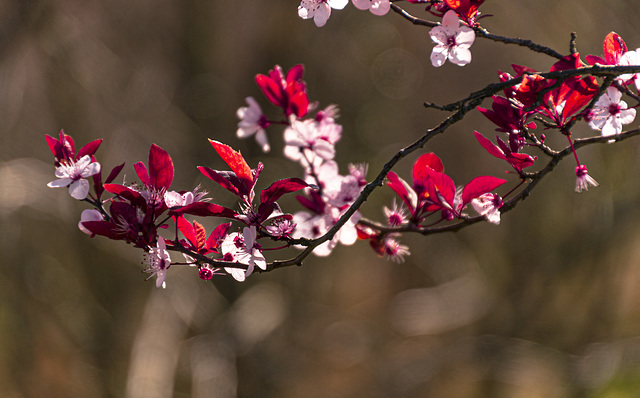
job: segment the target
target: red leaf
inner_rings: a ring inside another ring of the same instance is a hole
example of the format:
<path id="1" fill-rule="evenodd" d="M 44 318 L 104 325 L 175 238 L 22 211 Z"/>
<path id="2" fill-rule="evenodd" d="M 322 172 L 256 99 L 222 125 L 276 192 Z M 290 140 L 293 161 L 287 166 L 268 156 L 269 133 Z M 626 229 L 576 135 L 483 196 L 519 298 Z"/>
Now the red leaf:
<path id="1" fill-rule="evenodd" d="M 224 223 L 217 226 L 212 232 L 207 240 L 205 244 L 205 248 L 210 251 L 212 251 L 216 249 L 227 234 L 231 226 L 231 222 L 227 223 Z"/>
<path id="2" fill-rule="evenodd" d="M 133 167 L 142 183 L 146 186 L 151 186 L 151 182 L 147 168 L 144 163 L 140 161 L 140 162 L 135 163 Z"/>
<path id="3" fill-rule="evenodd" d="M 216 170 L 211 169 L 205 166 L 197 166 L 198 169 L 202 174 L 221 185 L 223 188 L 231 192 L 237 196 L 240 196 L 239 188 L 229 178 L 229 174 L 225 175 L 225 174 Z"/>
<path id="4" fill-rule="evenodd" d="M 598 56 L 591 55 L 587 55 L 585 58 L 586 62 L 591 65 L 599 64 L 602 65 L 606 65 L 607 63 L 604 59 Z"/>
<path id="5" fill-rule="evenodd" d="M 246 189 L 246 194 L 250 191 L 253 185 L 253 176 L 250 168 L 240 153 L 235 151 L 229 146 L 217 141 L 209 139 L 210 142 L 216 151 L 227 164 L 240 180 Z"/>
<path id="6" fill-rule="evenodd" d="M 604 50 L 604 54 L 607 64 L 612 65 L 616 65 L 619 61 L 621 56 L 627 51 L 627 47 L 623 39 L 619 35 L 614 32 L 610 32 L 605 38 L 603 46 Z"/>
<path id="7" fill-rule="evenodd" d="M 277 106 L 283 106 L 282 100 L 283 96 L 282 90 L 279 85 L 274 82 L 270 77 L 260 74 L 255 78 L 257 84 L 269 101 L 273 104 Z"/>
<path id="8" fill-rule="evenodd" d="M 433 153 L 426 153 L 419 157 L 414 164 L 412 172 L 413 176 L 413 187 L 420 198 L 425 191 L 426 193 L 426 188 L 429 182 L 430 174 L 431 171 L 441 172 L 445 171 L 443 165 L 439 157 Z"/>
<path id="9" fill-rule="evenodd" d="M 197 244 L 196 248 L 203 248 L 206 240 L 206 231 L 204 227 L 196 221 L 193 221 L 193 225 Z"/>
<path id="10" fill-rule="evenodd" d="M 170 215 L 188 214 L 205 217 L 209 216 L 213 216 L 229 218 L 236 218 L 237 214 L 234 210 L 227 208 L 223 206 L 212 203 L 204 202 L 195 202 L 193 203 L 170 211 Z"/>
<path id="11" fill-rule="evenodd" d="M 482 176 L 472 179 L 463 189 L 462 196 L 462 200 L 463 206 L 467 204 L 472 200 L 486 193 L 495 190 L 499 186 L 507 182 L 506 180 L 498 178 L 491 176 Z"/>
<path id="12" fill-rule="evenodd" d="M 302 81 L 302 77 L 304 70 L 303 64 L 299 64 L 294 66 L 287 72 L 286 81 L 287 83 L 296 82 L 300 82 Z"/>
<path id="13" fill-rule="evenodd" d="M 426 170 L 429 175 L 428 182 L 427 191 L 431 200 L 436 201 L 438 200 L 437 192 L 445 200 L 447 204 L 453 207 L 456 191 L 455 183 L 450 177 L 443 173 L 428 169 Z"/>
<path id="14" fill-rule="evenodd" d="M 81 224 L 90 231 L 94 235 L 99 235 L 104 236 L 111 239 L 118 240 L 124 239 L 124 235 L 118 227 L 114 224 L 110 222 L 104 221 L 86 221 Z"/>
<path id="15" fill-rule="evenodd" d="M 103 186 L 106 191 L 111 193 L 122 197 L 138 205 L 145 206 L 147 201 L 137 192 L 123 185 L 119 184 L 104 184 Z"/>
<path id="16" fill-rule="evenodd" d="M 500 159 L 505 159 L 505 155 L 503 151 L 480 133 L 476 131 L 473 132 L 476 138 L 482 147 L 486 149 L 490 154 Z"/>
<path id="17" fill-rule="evenodd" d="M 414 191 L 410 193 L 411 189 L 406 182 L 401 178 L 394 172 L 389 172 L 387 175 L 387 181 L 386 185 L 392 189 L 400 198 L 407 206 L 413 216 L 415 209 L 415 203 L 413 203 L 413 200 L 416 200 Z M 412 201 L 411 195 L 415 196 L 414 197 Z"/>
<path id="18" fill-rule="evenodd" d="M 260 198 L 261 203 L 276 202 L 282 195 L 300 190 L 309 186 L 310 185 L 300 178 L 288 178 L 284 179 L 278 180 L 273 183 L 267 188 L 261 191 Z"/>
<path id="19" fill-rule="evenodd" d="M 171 158 L 165 150 L 155 144 L 152 144 L 149 154 L 149 177 L 151 185 L 159 190 L 162 189 L 168 189 L 173 181 L 174 175 L 174 166 Z"/>
<path id="20" fill-rule="evenodd" d="M 52 153 L 57 160 L 61 160 L 65 158 L 64 153 L 62 150 L 62 146 L 58 140 L 58 139 L 48 135 L 45 135 L 45 138 L 50 149 Z"/>
<path id="21" fill-rule="evenodd" d="M 99 139 L 92 141 L 85 145 L 81 148 L 76 156 L 76 159 L 80 159 L 82 157 L 86 155 L 93 156 L 102 142 L 102 139 Z"/>
<path id="22" fill-rule="evenodd" d="M 290 102 L 289 106 L 291 109 L 291 113 L 296 115 L 299 119 L 300 118 L 304 117 L 307 113 L 309 105 L 309 100 L 306 92 L 302 91 L 299 91 L 290 98 Z"/>
<path id="23" fill-rule="evenodd" d="M 201 246 L 198 246 L 197 238 L 194 226 L 183 217 L 179 216 L 180 217 L 176 217 L 176 225 L 184 237 L 190 242 L 191 246 L 197 250 Z"/>
<path id="24" fill-rule="evenodd" d="M 125 163 L 123 163 L 119 165 L 114 167 L 110 173 L 105 181 L 105 183 L 110 183 L 114 180 L 124 167 Z"/>

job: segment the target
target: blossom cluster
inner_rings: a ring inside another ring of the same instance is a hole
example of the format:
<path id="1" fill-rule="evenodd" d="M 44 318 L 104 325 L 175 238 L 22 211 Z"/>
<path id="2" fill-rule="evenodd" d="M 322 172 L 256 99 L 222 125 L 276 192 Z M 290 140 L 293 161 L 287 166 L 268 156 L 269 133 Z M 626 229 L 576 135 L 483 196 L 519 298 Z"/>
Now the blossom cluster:
<path id="1" fill-rule="evenodd" d="M 367 241 L 377 255 L 402 263 L 411 249 L 399 241 L 403 233 L 414 232 L 425 234 L 457 229 L 482 220 L 499 225 L 503 213 L 529 194 L 532 184 L 546 175 L 565 155 L 574 155 L 577 193 L 599 185 L 579 160 L 572 129 L 583 120 L 610 143 L 623 138 L 623 126 L 633 122 L 637 111 L 622 100 L 624 95 L 639 101 L 640 48 L 630 52 L 622 38 L 612 31 L 604 40 L 604 56 L 587 55 L 584 62 L 576 50 L 566 56 L 549 49 L 547 53 L 558 60 L 544 73 L 523 65 L 512 64 L 514 73 L 498 72 L 499 83 L 449 106 L 426 105 L 454 112 L 458 120 L 473 108 L 497 126 L 495 142 L 475 130 L 474 138 L 489 154 L 508 163 L 510 174 L 518 177 L 509 191 L 498 193 L 509 181 L 489 175 L 476 176 L 460 187 L 445 171 L 443 161 L 434 153 L 422 153 L 412 165 L 410 180 L 391 170 L 398 160 L 425 144 L 426 134 L 389 161 L 375 179 L 367 182 L 368 165 L 352 162 L 343 175 L 336 159 L 336 147 L 343 133 L 336 104 L 321 108 L 309 97 L 302 64 L 285 70 L 279 66 L 254 78 L 259 89 L 276 112 L 265 112 L 257 99 L 246 96 L 246 105 L 238 108 L 237 138 L 253 137 L 264 152 L 272 151 L 269 136 L 279 127 L 284 144 L 282 155 L 300 167 L 298 175 L 277 180 L 256 193 L 258 179 L 265 166 L 260 162 L 251 167 L 242 154 L 223 142 L 209 139 L 210 145 L 227 166 L 225 171 L 198 165 L 197 171 L 237 199 L 237 206 L 231 208 L 214 203 L 199 186 L 184 190 L 172 188 L 175 172 L 172 157 L 156 143 L 150 146 L 147 163 L 137 162 L 132 166 L 139 181 L 115 183 L 125 164 L 114 166 L 104 180 L 102 166 L 95 156 L 102 140 L 91 141 L 76 152 L 74 140 L 62 130 L 57 137 L 44 136 L 54 157 L 55 179 L 47 185 L 53 188 L 67 188 L 70 196 L 92 206 L 81 213 L 78 229 L 89 235 L 123 241 L 144 251 L 149 278 L 155 277 L 157 287 L 165 287 L 168 271 L 172 265 L 194 266 L 200 278 L 208 281 L 216 275 L 228 275 L 241 282 L 257 270 L 268 271 L 284 264 L 299 264 L 309 252 L 327 257 L 338 244 L 353 245 L 358 239 Z M 427 5 L 425 11 L 441 22 L 420 21 L 431 28 L 429 36 L 435 44 L 429 59 L 435 68 L 448 61 L 462 67 L 472 61 L 470 48 L 481 28 L 478 22 L 487 15 L 478 10 L 485 0 L 406 0 Z M 376 186 L 386 185 L 395 195 L 391 206 L 381 209 L 386 221 L 380 223 L 364 217 L 359 208 Z M 332 9 L 344 9 L 349 0 L 302 0 L 298 9 L 299 16 L 325 26 Z M 387 0 L 352 0 L 354 7 L 381 16 L 393 9 L 414 23 L 418 20 Z M 564 136 L 569 146 L 559 151 L 547 145 L 544 134 L 536 133 L 539 124 Z M 304 250 L 293 260 L 268 260 L 264 253 L 292 247 Z M 285 212 L 278 202 L 286 194 L 294 194 L 302 210 Z M 197 218 L 224 219 L 209 232 Z M 526 172 L 544 156 L 551 160 L 534 172 Z M 431 132 L 442 132 L 454 122 L 452 117 Z M 169 252 L 182 253 L 184 261 L 173 261 Z M 491 101 L 490 109 L 478 106 L 483 98 Z M 628 67 L 620 72 L 611 68 Z M 604 68 L 610 73 L 597 75 Z"/>
<path id="2" fill-rule="evenodd" d="M 588 174 L 586 165 L 581 163 L 573 146 L 571 128 L 581 119 L 586 120 L 591 128 L 600 131 L 603 137 L 611 137 L 611 142 L 623 131 L 623 125 L 633 122 L 637 112 L 621 99 L 624 93 L 637 97 L 628 87 L 637 83 L 637 74 L 622 74 L 606 84 L 600 85 L 594 76 L 572 76 L 560 81 L 553 79 L 546 79 L 537 71 L 525 66 L 513 65 L 519 83 L 504 90 L 504 96 L 492 96 L 492 110 L 478 107 L 479 111 L 497 126 L 496 131 L 506 133 L 506 140 L 496 137 L 497 145 L 479 133 L 475 132 L 478 142 L 492 155 L 507 162 L 520 176 L 524 176 L 523 170 L 535 164 L 536 158 L 523 152 L 526 147 L 533 145 L 545 149 L 544 136 L 537 137 L 530 131 L 538 127 L 532 119 L 537 119 L 548 128 L 557 129 L 567 137 L 576 161 L 576 177 L 575 192 L 581 192 L 599 184 Z M 585 58 L 588 64 L 601 66 L 640 65 L 640 54 L 636 51 L 628 51 L 625 42 L 616 32 L 611 32 L 604 40 L 604 59 L 598 56 L 589 55 Z M 579 52 L 575 52 L 562 58 L 550 68 L 550 72 L 570 71 L 582 68 L 585 64 L 580 58 Z M 513 81 L 515 77 L 502 71 L 499 76 L 501 82 Z"/>

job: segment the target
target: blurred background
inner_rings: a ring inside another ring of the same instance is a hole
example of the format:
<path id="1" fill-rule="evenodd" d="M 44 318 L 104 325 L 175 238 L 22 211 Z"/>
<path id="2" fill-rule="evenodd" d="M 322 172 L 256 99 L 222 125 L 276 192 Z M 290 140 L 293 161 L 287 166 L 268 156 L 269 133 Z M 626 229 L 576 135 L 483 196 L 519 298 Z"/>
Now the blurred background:
<path id="1" fill-rule="evenodd" d="M 546 71 L 555 60 L 517 47 L 478 39 L 472 48 L 473 62 L 464 69 L 448 63 L 439 69 L 431 67 L 428 29 L 411 25 L 393 12 L 381 18 L 348 5 L 321 28 L 297 17 L 298 1 L 129 0 L 0 0 L 0 397 L 636 397 L 640 390 L 640 189 L 639 140 L 585 148 L 580 157 L 601 187 L 575 195 L 573 165 L 568 160 L 538 186 L 533 195 L 504 217 L 500 226 L 476 225 L 453 235 L 403 237 L 412 254 L 403 265 L 380 260 L 365 243 L 337 248 L 329 258 L 311 257 L 301 266 L 253 276 L 241 284 L 225 276 L 204 283 L 187 267 L 171 267 L 165 291 L 144 280 L 141 252 L 119 242 L 85 236 L 76 226 L 84 206 L 62 190 L 45 187 L 54 177 L 53 160 L 43 136 L 65 130 L 81 146 L 97 137 L 105 139 L 96 156 L 106 171 L 125 161 L 128 180 L 134 179 L 132 164 L 146 159 L 151 142 L 171 153 L 177 170 L 173 190 L 191 189 L 200 182 L 219 203 L 233 205 L 232 198 L 199 175 L 194 166 L 225 167 L 206 140 L 211 137 L 241 150 L 252 166 L 261 160 L 267 166 L 258 184 L 263 188 L 274 179 L 300 175 L 301 170 L 282 157 L 281 130 L 271 130 L 272 153 L 262 154 L 253 140 L 238 141 L 236 110 L 254 95 L 268 114 L 275 114 L 254 83 L 254 74 L 303 62 L 311 100 L 340 105 L 343 136 L 336 150 L 343 175 L 349 162 L 369 162 L 371 179 L 395 152 L 441 121 L 445 114 L 421 106 L 424 101 L 446 104 L 496 81 L 498 70 L 510 71 L 512 62 Z M 530 39 L 566 54 L 571 31 L 577 31 L 579 53 L 601 55 L 603 38 L 614 29 L 632 50 L 640 46 L 639 10 L 635 1 L 493 0 L 482 5 L 483 25 L 493 33 Z M 493 126 L 477 112 L 424 147 L 442 158 L 448 173 L 460 185 L 481 173 L 503 176 L 505 165 L 482 150 L 473 137 L 473 129 L 494 137 Z M 391 205 L 394 194 L 382 187 L 361 209 L 365 216 L 382 221 L 382 205 Z M 395 170 L 409 180 L 411 164 L 423 151 L 402 161 Z M 581 125 L 573 131 L 577 137 L 598 134 Z M 410 11 L 423 17 L 423 7 L 406 5 Z M 298 210 L 291 200 L 282 207 Z"/>

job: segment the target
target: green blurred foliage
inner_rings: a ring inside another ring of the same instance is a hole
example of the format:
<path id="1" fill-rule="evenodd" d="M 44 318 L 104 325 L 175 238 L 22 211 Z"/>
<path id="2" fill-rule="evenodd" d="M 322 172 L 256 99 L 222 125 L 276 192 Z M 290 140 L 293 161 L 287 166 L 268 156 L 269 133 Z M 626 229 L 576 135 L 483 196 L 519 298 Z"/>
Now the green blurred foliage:
<path id="1" fill-rule="evenodd" d="M 573 192 L 573 165 L 563 164 L 497 226 L 479 224 L 454 235 L 403 237 L 413 253 L 403 265 L 379 260 L 364 243 L 337 248 L 329 258 L 310 258 L 301 266 L 253 276 L 244 284 L 218 277 L 211 284 L 198 280 L 193 269 L 172 267 L 165 291 L 144 280 L 141 252 L 120 243 L 86 236 L 75 227 L 83 207 L 62 191 L 45 187 L 53 177 L 52 159 L 42 135 L 55 135 L 62 128 L 81 145 L 95 138 L 105 138 L 97 156 L 106 170 L 126 160 L 127 180 L 133 180 L 132 163 L 146 159 L 150 143 L 156 143 L 172 154 L 176 167 L 175 189 L 189 189 L 201 182 L 219 203 L 231 204 L 233 199 L 201 177 L 194 166 L 224 167 L 205 139 L 214 138 L 241 150 L 252 165 L 264 161 L 263 187 L 274 179 L 300 175 L 300 170 L 281 157 L 282 141 L 277 130 L 271 136 L 273 152 L 263 155 L 253 141 L 236 140 L 236 109 L 253 95 L 271 112 L 252 79 L 277 64 L 287 68 L 303 62 L 311 100 L 340 105 L 344 135 L 338 146 L 338 160 L 344 173 L 348 162 L 369 162 L 371 176 L 398 150 L 438 123 L 445 114 L 422 107 L 424 101 L 445 104 L 497 80 L 497 70 L 509 71 L 513 62 L 547 70 L 554 60 L 517 47 L 478 39 L 472 48 L 473 63 L 463 68 L 448 64 L 436 70 L 429 62 L 431 47 L 427 29 L 409 24 L 394 13 L 379 18 L 350 6 L 334 13 L 325 28 L 297 18 L 297 1 L 152 1 L 4 0 L 0 2 L 0 259 L 0 397 L 21 397 L 498 397 L 637 396 L 640 359 L 640 284 L 638 147 L 636 140 L 584 149 L 580 157 L 601 186 L 579 196 Z M 635 1 L 486 1 L 482 26 L 499 35 L 527 38 L 567 53 L 571 31 L 577 31 L 580 54 L 601 54 L 604 35 L 615 29 L 632 49 L 640 46 Z M 480 172 L 501 175 L 505 167 L 476 145 L 473 129 L 491 137 L 494 127 L 476 112 L 423 148 L 438 153 L 454 180 L 461 185 Z M 394 195 L 382 188 L 361 209 L 367 217 L 382 219 L 381 205 L 390 205 Z M 396 172 L 407 177 L 416 154 L 398 164 Z M 577 137 L 595 133 L 583 125 L 574 131 Z M 406 8 L 422 16 L 420 5 Z"/>

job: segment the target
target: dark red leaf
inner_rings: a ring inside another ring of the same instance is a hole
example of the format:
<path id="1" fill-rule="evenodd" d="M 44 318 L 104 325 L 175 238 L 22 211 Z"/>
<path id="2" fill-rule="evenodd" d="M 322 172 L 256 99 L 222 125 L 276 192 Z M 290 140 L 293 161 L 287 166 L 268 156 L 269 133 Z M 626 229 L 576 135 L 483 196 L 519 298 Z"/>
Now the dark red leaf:
<path id="1" fill-rule="evenodd" d="M 119 184 L 104 184 L 103 186 L 106 191 L 119 196 L 128 200 L 131 202 L 141 206 L 146 206 L 146 199 L 136 191 L 129 188 L 123 185 Z"/>
<path id="2" fill-rule="evenodd" d="M 278 180 L 273 183 L 267 188 L 261 191 L 260 198 L 261 203 L 275 202 L 283 195 L 288 193 L 295 192 L 301 189 L 304 189 L 310 185 L 300 178 L 288 178 L 284 179 Z"/>
<path id="3" fill-rule="evenodd" d="M 99 235 L 104 236 L 111 239 L 118 240 L 124 239 L 124 235 L 120 229 L 114 224 L 110 222 L 104 221 L 86 221 L 81 224 L 90 231 L 94 235 Z"/>
<path id="4" fill-rule="evenodd" d="M 462 195 L 462 200 L 463 206 L 467 204 L 472 200 L 486 193 L 495 190 L 499 186 L 507 182 L 506 180 L 498 178 L 491 176 L 480 176 L 473 179 L 463 188 Z"/>
<path id="5" fill-rule="evenodd" d="M 178 216 L 175 220 L 177 227 L 184 237 L 189 241 L 191 245 L 197 252 L 198 247 L 199 249 L 196 233 L 193 225 L 189 222 L 182 216 Z"/>
<path id="6" fill-rule="evenodd" d="M 214 251 L 218 247 L 220 243 L 226 236 L 231 226 L 231 222 L 227 223 L 224 223 L 217 226 L 212 232 L 207 240 L 205 244 L 205 248 L 210 251 Z"/>
<path id="7" fill-rule="evenodd" d="M 105 183 L 110 183 L 114 180 L 124 167 L 125 163 L 123 163 L 119 165 L 114 167 L 110 173 L 105 181 Z"/>
<path id="8" fill-rule="evenodd" d="M 86 155 L 93 156 L 99 147 L 102 141 L 102 139 L 98 139 L 93 141 L 92 141 L 82 147 L 79 151 L 76 157 L 76 160 Z"/>
<path id="9" fill-rule="evenodd" d="M 197 166 L 198 170 L 204 175 L 215 182 L 221 185 L 225 189 L 231 192 L 237 196 L 240 196 L 240 192 L 238 187 L 235 185 L 239 184 L 239 180 L 236 177 L 235 180 L 230 176 L 231 172 L 223 172 L 211 169 L 205 166 Z M 235 174 L 232 176 L 235 177 Z"/>
<path id="10" fill-rule="evenodd" d="M 163 189 L 167 190 L 170 186 L 174 177 L 174 167 L 172 159 L 165 150 L 155 144 L 152 144 L 149 154 L 149 173 L 150 185 L 160 190 Z"/>
<path id="11" fill-rule="evenodd" d="M 283 106 L 283 93 L 281 87 L 273 81 L 270 77 L 261 74 L 257 75 L 255 80 L 259 87 L 267 98 L 271 103 L 277 106 Z"/>
<path id="12" fill-rule="evenodd" d="M 147 168 L 144 163 L 140 161 L 140 162 L 135 163 L 133 167 L 142 183 L 146 186 L 151 186 L 151 182 Z"/>
<path id="13" fill-rule="evenodd" d="M 238 214 L 233 210 L 217 204 L 205 202 L 196 202 L 170 211 L 170 215 L 188 214 L 205 217 L 212 216 L 231 218 L 235 219 Z"/>

